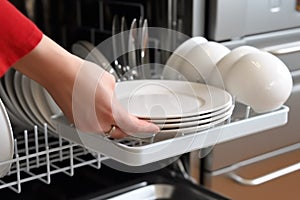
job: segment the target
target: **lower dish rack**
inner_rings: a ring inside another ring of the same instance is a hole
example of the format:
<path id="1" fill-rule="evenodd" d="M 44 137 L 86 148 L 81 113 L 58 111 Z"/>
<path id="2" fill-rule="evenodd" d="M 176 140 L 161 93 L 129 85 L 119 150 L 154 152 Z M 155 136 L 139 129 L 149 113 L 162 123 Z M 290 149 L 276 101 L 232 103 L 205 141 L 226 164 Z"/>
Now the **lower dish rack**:
<path id="1" fill-rule="evenodd" d="M 220 124 L 206 130 L 200 131 L 195 133 L 178 135 L 173 138 L 168 138 L 157 140 L 155 138 L 145 139 L 139 139 L 130 137 L 118 140 L 113 140 L 99 135 L 81 132 L 72 127 L 62 116 L 54 119 L 57 125 L 57 134 L 48 134 L 47 124 L 44 125 L 44 129 L 40 130 L 36 127 L 30 132 L 25 130 L 23 134 L 17 134 L 15 141 L 15 151 L 14 158 L 8 161 L 0 162 L 0 166 L 11 163 L 11 168 L 8 174 L 0 179 L 0 189 L 9 188 L 20 194 L 22 184 L 34 180 L 39 180 L 47 184 L 51 184 L 51 175 L 62 173 L 73 176 L 76 168 L 88 166 L 99 169 L 104 162 L 111 161 L 120 163 L 129 166 L 141 166 L 179 156 L 185 153 L 204 148 L 211 147 L 216 144 L 224 142 L 255 133 L 261 131 L 283 125 L 287 122 L 289 108 L 284 106 L 273 112 L 258 114 L 252 111 L 250 107 L 237 103 L 236 102 L 234 111 L 231 117 L 224 124 Z"/>
<path id="2" fill-rule="evenodd" d="M 15 145 L 14 158 L 8 161 L 0 162 L 0 166 L 3 165 L 11 164 L 11 167 L 7 175 L 0 179 L 0 189 L 9 188 L 15 192 L 21 193 L 21 185 L 24 183 L 35 180 L 39 180 L 47 184 L 51 184 L 51 176 L 58 173 L 65 173 L 66 175 L 73 176 L 75 168 L 86 166 L 90 166 L 97 169 L 101 169 L 101 162 L 108 158 L 95 153 L 91 156 L 90 152 L 77 144 L 71 142 L 64 139 L 60 136 L 55 136 L 51 134 L 48 135 L 47 123 L 44 126 L 44 130 L 41 131 L 35 126 L 33 131 L 29 131 L 25 130 L 23 134 L 18 134 L 14 141 Z"/>

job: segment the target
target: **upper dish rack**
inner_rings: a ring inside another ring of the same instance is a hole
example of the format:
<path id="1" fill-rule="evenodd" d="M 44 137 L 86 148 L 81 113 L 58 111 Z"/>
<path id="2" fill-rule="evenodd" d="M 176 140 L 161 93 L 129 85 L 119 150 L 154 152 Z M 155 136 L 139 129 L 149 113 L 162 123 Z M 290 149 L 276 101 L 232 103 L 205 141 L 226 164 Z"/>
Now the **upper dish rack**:
<path id="1" fill-rule="evenodd" d="M 74 170 L 79 167 L 90 166 L 100 170 L 102 162 L 109 160 L 120 162 L 127 165 L 136 166 L 140 166 L 178 156 L 184 153 L 212 146 L 218 143 L 224 142 L 285 124 L 287 120 L 289 108 L 284 106 L 277 110 L 269 113 L 259 114 L 252 112 L 251 108 L 235 102 L 235 108 L 232 117 L 223 124 L 218 125 L 212 128 L 191 134 L 177 136 L 173 138 L 158 140 L 154 138 L 145 140 L 146 139 L 127 138 L 119 140 L 112 140 L 98 135 L 94 135 L 78 132 L 65 121 L 63 117 L 56 118 L 58 136 L 48 133 L 47 125 L 45 124 L 44 129 L 40 132 L 36 126 L 33 132 L 29 132 L 25 130 L 23 135 L 18 135 L 15 140 L 15 154 L 13 159 L 4 162 L 0 162 L 0 166 L 9 164 L 10 162 L 12 166 L 7 176 L 0 178 L 0 189 L 9 188 L 18 193 L 21 193 L 21 184 L 34 180 L 39 180 L 47 184 L 51 184 L 51 176 L 58 173 L 64 173 L 70 176 L 74 176 Z M 91 142 L 84 142 L 84 138 Z"/>

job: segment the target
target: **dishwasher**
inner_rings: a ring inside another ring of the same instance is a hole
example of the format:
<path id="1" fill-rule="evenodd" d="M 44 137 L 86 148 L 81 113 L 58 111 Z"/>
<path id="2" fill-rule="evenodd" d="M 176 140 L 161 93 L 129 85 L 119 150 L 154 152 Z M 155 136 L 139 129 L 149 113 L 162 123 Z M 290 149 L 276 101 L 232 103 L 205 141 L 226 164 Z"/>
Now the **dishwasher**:
<path id="1" fill-rule="evenodd" d="M 297 186 L 299 182 L 299 143 L 300 139 L 299 134 L 300 127 L 298 121 L 299 97 L 299 41 L 300 37 L 299 26 L 299 1 L 239 1 L 238 5 L 229 4 L 230 1 L 215 0 L 210 6 L 210 12 L 218 13 L 217 17 L 211 16 L 208 31 L 208 33 L 212 39 L 220 41 L 231 49 L 243 45 L 250 45 L 269 52 L 278 57 L 286 63 L 292 75 L 294 85 L 291 96 L 286 103 L 290 108 L 289 117 L 289 122 L 285 126 L 266 131 L 261 131 L 254 135 L 216 145 L 209 155 L 202 160 L 202 183 L 214 191 L 217 191 L 233 199 L 260 199 L 264 198 L 271 199 L 292 199 L 300 195 Z M 231 23 L 235 24 L 236 29 L 229 29 Z M 231 14 L 234 10 L 235 16 Z"/>
<path id="2" fill-rule="evenodd" d="M 227 152 L 221 147 L 227 144 L 235 150 L 241 146 L 234 143 L 238 140 L 252 140 L 257 141 L 258 133 L 264 131 L 271 132 L 265 137 L 277 140 L 272 136 L 274 130 L 280 130 L 290 126 L 284 126 L 288 121 L 288 116 L 295 120 L 294 115 L 296 111 L 294 98 L 297 91 L 297 70 L 292 70 L 295 86 L 288 106 L 283 106 L 273 112 L 257 114 L 248 106 L 234 101 L 234 111 L 231 117 L 224 124 L 196 133 L 158 141 L 151 141 L 129 139 L 113 140 L 105 138 L 91 136 L 78 132 L 78 138 L 70 136 L 74 134 L 74 128 L 67 123 L 63 117 L 58 117 L 54 120 L 57 126 L 57 135 L 50 134 L 49 128 L 46 123 L 42 129 L 35 126 L 31 127 L 27 130 L 19 130 L 14 142 L 15 146 L 13 159 L 0 163 L 0 165 L 12 164 L 9 174 L 0 179 L 0 196 L 9 199 L 120 199 L 128 198 L 133 199 L 180 199 L 184 198 L 195 199 L 237 199 L 229 192 L 224 192 L 224 184 L 231 185 L 218 180 L 230 174 L 234 177 L 235 162 L 244 165 L 251 163 L 251 159 L 244 161 L 245 157 L 239 159 L 235 157 L 226 155 L 216 154 Z M 202 0 L 166 0 L 162 1 L 138 0 L 119 1 L 115 0 L 37 1 L 27 0 L 26 4 L 11 0 L 15 5 L 28 16 L 47 34 L 70 51 L 73 44 L 80 40 L 86 40 L 96 45 L 111 36 L 111 23 L 115 15 L 124 16 L 129 20 L 142 17 L 148 19 L 150 26 L 163 27 L 181 32 L 190 36 L 196 36 L 201 35 L 232 48 L 245 44 L 249 44 L 276 54 L 276 50 L 282 49 L 281 43 L 271 43 L 279 38 L 287 44 L 287 49 L 297 37 L 297 28 L 281 31 L 289 34 L 290 42 L 275 30 L 267 30 L 273 32 L 247 35 L 234 35 L 220 29 L 216 16 L 219 11 L 217 6 L 224 4 L 228 6 L 235 4 L 233 1 L 223 0 L 206 1 Z M 269 143 L 261 139 L 262 150 L 258 148 L 251 148 L 238 151 L 240 156 L 251 150 L 251 156 L 255 155 L 260 156 L 264 151 L 267 155 L 254 160 L 260 160 L 273 155 L 282 155 L 290 150 L 297 149 L 298 145 L 292 145 L 277 151 L 269 156 L 268 151 L 274 147 L 264 149 Z M 171 52 L 152 50 L 151 59 L 164 64 Z M 149 41 L 156 45 L 165 38 L 153 37 Z M 81 141 L 82 136 L 92 141 L 88 146 Z M 290 62 L 286 58 L 287 53 L 278 56 L 285 62 Z M 155 75 L 161 73 L 162 68 L 154 68 Z M 249 1 L 245 0 L 235 6 L 244 6 Z M 278 140 L 281 142 L 283 133 L 278 131 Z M 295 134 L 296 139 L 290 139 L 288 144 L 298 140 Z M 179 46 L 171 42 L 166 45 Z M 164 153 L 155 150 L 163 149 Z M 121 166 L 124 171 L 117 170 Z M 275 0 L 272 8 L 277 5 Z M 224 37 L 220 32 L 226 33 Z M 292 106 L 292 112 L 288 111 Z M 296 151 L 294 157 L 298 157 Z M 144 171 L 151 168 L 149 172 Z M 235 187 L 232 191 L 236 193 Z M 240 9 L 246 7 L 236 7 Z M 146 196 L 137 196 L 142 194 Z"/>

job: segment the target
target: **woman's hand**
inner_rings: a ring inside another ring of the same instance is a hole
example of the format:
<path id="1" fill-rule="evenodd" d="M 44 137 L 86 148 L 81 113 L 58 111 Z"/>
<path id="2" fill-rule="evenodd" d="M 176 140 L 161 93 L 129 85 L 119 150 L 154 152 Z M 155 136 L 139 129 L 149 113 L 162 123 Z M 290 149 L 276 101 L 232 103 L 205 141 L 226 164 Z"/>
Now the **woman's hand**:
<path id="1" fill-rule="evenodd" d="M 123 108 L 115 97 L 114 91 L 115 87 L 115 78 L 97 65 L 88 61 L 84 61 L 81 65 L 79 70 L 77 73 L 73 89 L 72 102 L 73 121 L 74 121 L 76 127 L 80 127 L 83 130 L 89 132 L 108 132 L 114 125 L 116 128 L 112 133 L 113 138 L 120 138 L 126 135 L 133 135 L 137 137 L 143 137 L 143 133 L 154 133 L 159 131 L 159 128 L 153 124 L 139 119 L 131 115 Z"/>
<path id="2" fill-rule="evenodd" d="M 160 129 L 155 125 L 146 121 L 141 120 L 127 113 L 114 96 L 115 80 L 113 76 L 94 63 L 83 60 L 71 54 L 58 45 L 47 36 L 43 36 L 42 40 L 34 49 L 15 64 L 14 68 L 36 81 L 46 88 L 56 102 L 69 120 L 79 129 L 86 132 L 102 133 L 110 131 L 114 125 L 116 127 L 110 136 L 114 138 L 121 138 L 125 136 L 138 133 L 142 138 L 144 133 L 156 133 Z"/>

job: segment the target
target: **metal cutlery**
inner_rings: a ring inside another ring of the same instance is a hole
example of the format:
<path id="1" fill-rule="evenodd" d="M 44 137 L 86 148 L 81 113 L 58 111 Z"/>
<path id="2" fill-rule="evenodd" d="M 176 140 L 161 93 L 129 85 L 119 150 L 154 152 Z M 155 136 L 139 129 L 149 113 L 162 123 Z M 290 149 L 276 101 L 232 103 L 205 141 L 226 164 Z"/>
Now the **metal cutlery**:
<path id="1" fill-rule="evenodd" d="M 122 62 L 122 70 L 123 74 L 127 72 L 128 70 L 128 65 L 127 48 L 128 34 L 124 32 L 127 31 L 127 25 L 125 17 L 123 16 L 121 19 L 120 35 L 121 39 L 120 44 L 121 49 L 120 53 Z"/>
<path id="2" fill-rule="evenodd" d="M 113 19 L 112 30 L 113 38 L 112 36 L 113 50 L 113 54 L 115 59 L 114 64 L 115 71 L 117 72 L 119 77 L 123 80 L 141 78 L 147 78 L 151 75 L 150 71 L 149 66 L 142 66 L 150 62 L 149 57 L 148 43 L 149 43 L 148 21 L 141 16 L 138 21 L 135 17 L 132 21 L 129 30 L 129 35 L 127 32 L 127 24 L 124 15 L 121 19 L 121 25 L 119 18 L 116 14 Z M 115 37 L 116 33 L 121 35 L 119 37 Z M 138 67 L 138 70 L 133 68 Z"/>
<path id="3" fill-rule="evenodd" d="M 142 29 L 141 40 L 141 44 L 140 42 L 141 48 L 140 46 L 141 50 L 140 55 L 141 63 L 140 72 L 144 79 L 145 78 L 150 78 L 151 74 L 150 66 L 148 65 L 149 63 L 149 51 L 148 46 L 149 40 L 148 23 L 147 19 L 145 19 L 143 23 Z"/>
<path id="4" fill-rule="evenodd" d="M 137 20 L 135 19 L 134 18 L 131 24 L 129 33 L 128 48 L 128 60 L 130 68 L 136 67 L 137 65 L 136 48 L 137 48 L 136 44 L 138 40 L 137 35 L 138 37 L 137 28 Z"/>
<path id="5" fill-rule="evenodd" d="M 113 66 L 119 77 L 121 77 L 123 75 L 122 70 L 122 64 L 119 59 L 120 51 L 119 42 L 116 35 L 117 34 L 120 32 L 120 24 L 118 15 L 116 15 L 113 17 L 112 26 L 112 39 L 113 51 L 113 55 L 114 59 Z"/>
<path id="6" fill-rule="evenodd" d="M 142 31 L 142 35 L 141 39 L 142 37 L 141 44 L 141 62 L 142 64 L 146 64 L 149 63 L 149 55 L 148 44 L 149 40 L 148 25 L 147 19 L 145 19 L 143 24 Z"/>
<path id="7" fill-rule="evenodd" d="M 136 79 L 138 76 L 136 68 L 138 64 L 137 59 L 137 54 L 138 36 L 137 21 L 138 20 L 134 19 L 133 20 L 130 27 L 128 45 L 128 57 L 129 67 L 128 78 L 131 79 Z"/>
<path id="8" fill-rule="evenodd" d="M 140 54 L 141 55 L 140 43 L 141 45 L 142 41 L 142 30 L 144 19 L 141 15 L 140 17 L 138 27 L 139 28 L 138 31 L 138 42 L 137 40 L 138 48 L 137 53 L 139 56 L 137 58 L 137 63 L 138 65 L 142 65 Z"/>

